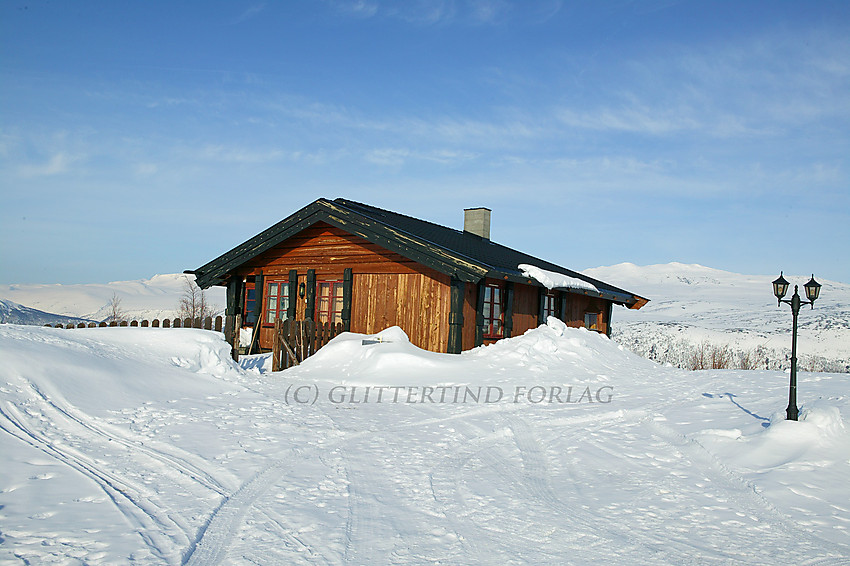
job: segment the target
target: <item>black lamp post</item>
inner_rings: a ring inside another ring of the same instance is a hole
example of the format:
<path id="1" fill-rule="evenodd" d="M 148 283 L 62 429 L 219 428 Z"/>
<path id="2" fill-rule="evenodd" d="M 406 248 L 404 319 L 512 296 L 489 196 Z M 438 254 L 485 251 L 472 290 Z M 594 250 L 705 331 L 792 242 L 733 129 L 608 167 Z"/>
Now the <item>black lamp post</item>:
<path id="1" fill-rule="evenodd" d="M 781 272 L 780 277 L 772 283 L 775 296 L 777 297 L 779 307 L 783 303 L 790 304 L 792 312 L 792 345 L 789 402 L 786 412 L 786 420 L 798 420 L 798 409 L 796 405 L 797 361 L 796 352 L 797 330 L 797 318 L 801 305 L 810 303 L 812 310 L 815 301 L 819 295 L 821 285 L 815 281 L 813 276 L 804 286 L 805 291 L 808 301 L 802 301 L 798 293 L 798 286 L 795 285 L 794 293 L 789 301 L 783 299 L 789 287 L 789 282 L 785 280 Z"/>

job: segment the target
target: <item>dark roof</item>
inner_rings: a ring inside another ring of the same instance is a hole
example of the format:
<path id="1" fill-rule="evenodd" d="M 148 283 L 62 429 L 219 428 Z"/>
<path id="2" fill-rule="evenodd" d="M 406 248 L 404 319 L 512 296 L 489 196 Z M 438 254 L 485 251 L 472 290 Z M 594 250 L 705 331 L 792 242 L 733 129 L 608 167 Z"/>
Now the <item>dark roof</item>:
<path id="1" fill-rule="evenodd" d="M 622 289 L 470 233 L 349 200 L 339 198 L 332 201 L 319 199 L 228 252 L 193 271 L 196 275 L 198 284 L 203 288 L 224 282 L 232 270 L 311 225 L 323 221 L 370 241 L 419 263 L 469 282 L 479 282 L 484 276 L 535 285 L 541 284 L 522 275 L 518 264 L 530 264 L 542 269 L 569 276 L 593 284 L 600 292 L 570 289 L 571 292 L 603 297 L 632 308 L 640 308 L 647 300 Z"/>

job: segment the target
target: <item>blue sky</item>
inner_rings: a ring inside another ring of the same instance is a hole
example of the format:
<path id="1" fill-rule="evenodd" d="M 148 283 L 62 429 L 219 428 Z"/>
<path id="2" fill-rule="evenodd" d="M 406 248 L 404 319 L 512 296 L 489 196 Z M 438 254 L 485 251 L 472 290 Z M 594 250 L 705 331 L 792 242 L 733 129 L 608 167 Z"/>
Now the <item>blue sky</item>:
<path id="1" fill-rule="evenodd" d="M 33 2 L 5 0 L 0 4 L 0 254 L 0 281 L 7 283 L 75 283 L 136 279 L 198 267 L 319 197 L 344 197 L 459 228 L 464 207 L 492 208 L 492 239 L 576 270 L 628 261 L 642 265 L 678 261 L 751 274 L 801 273 L 850 283 L 850 2 L 480 1 L 102 2 Z"/>

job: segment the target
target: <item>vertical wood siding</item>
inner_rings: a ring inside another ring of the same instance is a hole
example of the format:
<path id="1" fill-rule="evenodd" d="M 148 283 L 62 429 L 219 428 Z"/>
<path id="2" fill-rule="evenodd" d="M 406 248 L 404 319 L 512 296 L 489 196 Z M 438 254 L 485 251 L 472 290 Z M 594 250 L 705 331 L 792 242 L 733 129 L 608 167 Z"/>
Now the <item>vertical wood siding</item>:
<path id="1" fill-rule="evenodd" d="M 395 324 L 405 330 L 414 345 L 431 351 L 444 352 L 447 346 L 450 305 L 450 277 L 437 272 L 429 273 L 383 273 L 375 274 L 354 272 L 353 277 L 352 308 L 352 319 L 351 328 L 353 332 L 372 334 Z"/>
<path id="2" fill-rule="evenodd" d="M 538 287 L 520 284 L 515 284 L 514 307 L 514 323 L 512 335 L 516 336 L 523 335 L 527 330 L 538 327 Z"/>

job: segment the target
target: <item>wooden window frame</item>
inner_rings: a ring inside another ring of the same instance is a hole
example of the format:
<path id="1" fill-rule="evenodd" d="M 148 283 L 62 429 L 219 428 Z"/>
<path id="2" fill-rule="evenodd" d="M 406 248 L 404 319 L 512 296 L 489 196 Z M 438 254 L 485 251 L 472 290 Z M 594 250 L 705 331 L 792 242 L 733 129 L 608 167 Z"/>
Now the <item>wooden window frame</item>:
<path id="1" fill-rule="evenodd" d="M 543 301 L 543 319 L 540 324 L 545 324 L 549 316 L 558 318 L 558 309 L 557 292 L 548 289 L 543 295 L 542 299 Z"/>
<path id="2" fill-rule="evenodd" d="M 323 323 L 330 322 L 334 324 L 343 322 L 342 316 L 345 303 L 344 280 L 342 279 L 316 281 L 315 305 L 315 319 L 317 323 Z M 322 288 L 323 284 L 328 286 L 327 304 L 324 309 L 322 305 Z"/>
<path id="3" fill-rule="evenodd" d="M 505 287 L 503 283 L 485 283 L 481 290 L 484 292 L 482 313 L 483 319 L 483 330 L 482 332 L 484 340 L 499 340 L 505 336 Z M 493 307 L 497 304 L 494 298 L 497 290 L 498 292 L 498 300 L 499 314 L 497 317 L 493 316 L 494 309 Z M 494 332 L 494 325 L 498 321 L 498 330 Z"/>
<path id="4" fill-rule="evenodd" d="M 286 319 L 290 300 L 289 293 L 289 283 L 288 279 L 267 279 L 265 282 L 265 291 L 263 299 L 262 322 L 263 327 L 269 328 L 274 326 L 274 320 L 278 318 Z M 278 291 L 274 296 L 271 292 L 271 285 L 278 285 Z M 272 309 L 270 306 L 272 297 L 276 299 L 276 308 Z M 269 323 L 269 316 L 274 312 L 274 319 Z M 286 307 L 282 306 L 284 297 L 286 300 Z"/>
<path id="5" fill-rule="evenodd" d="M 600 317 L 601 313 L 588 311 L 584 315 L 584 327 L 588 330 L 599 332 L 601 332 L 601 326 Z"/>
<path id="6" fill-rule="evenodd" d="M 251 281 L 246 281 L 244 285 L 244 296 L 242 316 L 242 325 L 252 327 L 256 324 L 256 319 L 254 319 L 254 310 L 256 293 L 255 288 L 255 282 Z"/>

